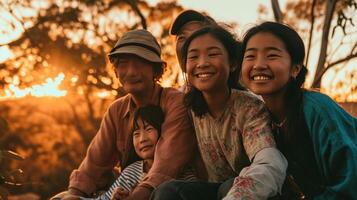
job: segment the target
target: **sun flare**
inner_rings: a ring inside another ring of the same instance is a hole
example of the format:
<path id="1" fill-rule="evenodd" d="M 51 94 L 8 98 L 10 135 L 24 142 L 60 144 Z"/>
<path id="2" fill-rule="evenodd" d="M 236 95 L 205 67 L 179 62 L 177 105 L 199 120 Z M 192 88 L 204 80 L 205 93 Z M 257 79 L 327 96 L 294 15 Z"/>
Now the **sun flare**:
<path id="1" fill-rule="evenodd" d="M 4 90 L 4 94 L 0 96 L 0 99 L 5 99 L 22 98 L 27 96 L 40 97 L 49 97 L 47 96 L 56 97 L 62 97 L 67 95 L 67 91 L 59 89 L 59 87 L 66 76 L 62 73 L 60 73 L 54 78 L 47 78 L 44 84 L 32 85 L 31 87 L 25 88 L 20 88 L 16 85 L 12 83 L 8 85 L 10 86 Z"/>

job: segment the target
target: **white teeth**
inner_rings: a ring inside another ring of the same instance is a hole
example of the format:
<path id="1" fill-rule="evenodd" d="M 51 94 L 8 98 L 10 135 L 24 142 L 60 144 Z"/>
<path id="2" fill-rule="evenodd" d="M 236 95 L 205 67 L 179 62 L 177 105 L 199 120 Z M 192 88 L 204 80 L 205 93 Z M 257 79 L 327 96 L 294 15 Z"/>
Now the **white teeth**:
<path id="1" fill-rule="evenodd" d="M 268 80 L 271 78 L 267 76 L 255 76 L 254 75 L 253 80 Z"/>
<path id="2" fill-rule="evenodd" d="M 212 76 L 212 74 L 197 74 L 197 77 L 200 78 L 204 78 Z"/>

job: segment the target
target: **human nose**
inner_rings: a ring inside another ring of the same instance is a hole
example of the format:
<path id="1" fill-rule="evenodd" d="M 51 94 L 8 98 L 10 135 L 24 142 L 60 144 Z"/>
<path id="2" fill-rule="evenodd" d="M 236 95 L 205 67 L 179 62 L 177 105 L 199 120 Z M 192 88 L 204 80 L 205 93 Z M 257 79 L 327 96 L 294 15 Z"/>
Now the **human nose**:
<path id="1" fill-rule="evenodd" d="M 143 142 L 147 141 L 148 137 L 147 138 L 147 133 L 146 135 L 144 130 L 141 130 L 141 132 L 139 140 L 140 143 L 145 143 Z"/>
<path id="2" fill-rule="evenodd" d="M 209 65 L 209 60 L 207 56 L 200 56 L 197 63 L 196 67 L 205 67 Z"/>
<path id="3" fill-rule="evenodd" d="M 254 64 L 253 69 L 259 70 L 262 69 L 266 69 L 267 67 L 266 59 L 262 56 L 257 56 L 256 62 Z"/>

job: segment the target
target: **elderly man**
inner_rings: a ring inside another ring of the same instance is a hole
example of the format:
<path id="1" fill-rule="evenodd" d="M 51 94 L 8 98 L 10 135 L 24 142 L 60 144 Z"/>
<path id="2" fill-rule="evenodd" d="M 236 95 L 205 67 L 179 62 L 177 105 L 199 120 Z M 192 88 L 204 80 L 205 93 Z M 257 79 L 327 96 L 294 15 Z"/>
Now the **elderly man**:
<path id="1" fill-rule="evenodd" d="M 145 30 L 134 30 L 126 33 L 119 40 L 109 54 L 109 58 L 115 69 L 116 74 L 124 89 L 128 94 L 112 103 L 104 116 L 100 129 L 88 147 L 87 154 L 78 169 L 73 171 L 71 175 L 68 191 L 64 192 L 59 199 L 72 199 L 74 195 L 87 197 L 91 195 L 99 189 L 105 186 L 108 182 L 105 175 L 112 170 L 117 163 L 122 163 L 124 156 L 128 152 L 125 146 L 129 132 L 129 121 L 134 109 L 143 105 L 152 104 L 160 105 L 164 112 L 165 116 L 165 120 L 162 126 L 162 133 L 156 148 L 153 166 L 147 175 L 142 181 L 131 193 L 127 199 L 133 199 L 137 200 L 148 199 L 152 191 L 159 185 L 165 181 L 170 180 L 175 178 L 187 163 L 189 163 L 194 156 L 193 152 L 197 152 L 197 148 L 193 129 L 189 121 L 188 113 L 182 103 L 183 94 L 176 90 L 171 88 L 162 88 L 155 82 L 160 79 L 166 64 L 161 58 L 161 49 L 158 43 L 151 33 Z"/>

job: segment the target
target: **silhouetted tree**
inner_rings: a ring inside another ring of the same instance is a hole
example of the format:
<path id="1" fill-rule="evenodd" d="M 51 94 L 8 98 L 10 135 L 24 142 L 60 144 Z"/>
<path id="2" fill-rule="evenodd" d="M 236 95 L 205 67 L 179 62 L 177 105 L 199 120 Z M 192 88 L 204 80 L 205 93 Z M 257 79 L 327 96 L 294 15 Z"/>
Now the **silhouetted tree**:
<path id="1" fill-rule="evenodd" d="M 0 113 L 6 116 L 10 123 L 10 132 L 0 142 L 5 147 L 12 148 L 27 155 L 23 164 L 13 164 L 20 167 L 24 164 L 30 173 L 25 173 L 25 179 L 33 182 L 20 191 L 33 191 L 41 194 L 45 198 L 57 192 L 66 188 L 70 171 L 79 164 L 85 153 L 86 147 L 98 129 L 102 115 L 110 101 L 124 94 L 109 64 L 106 56 L 119 37 L 128 30 L 139 28 L 145 28 L 153 32 L 163 47 L 163 57 L 169 63 L 162 82 L 165 85 L 179 85 L 180 69 L 176 62 L 172 39 L 169 36 L 169 28 L 173 19 L 182 9 L 175 1 L 160 3 L 154 7 L 141 0 L 114 0 L 104 1 L 82 0 L 71 0 L 57 1 L 53 0 L 35 1 L 25 0 L 21 1 L 11 0 L 5 4 L 0 2 L 0 11 L 8 17 L 0 18 L 0 23 L 10 25 L 0 27 L 0 34 L 7 35 L 16 34 L 16 38 L 5 42 L 1 45 L 10 49 L 14 56 L 0 64 L 0 89 L 6 89 L 11 84 L 21 87 L 26 87 L 44 82 L 46 78 L 55 76 L 60 73 L 64 73 L 66 78 L 62 82 L 61 86 L 68 91 L 68 95 L 60 99 L 45 98 L 41 99 L 28 98 L 19 100 L 3 101 L 0 107 Z M 97 98 L 96 93 L 106 91 L 114 95 L 107 99 Z"/>

